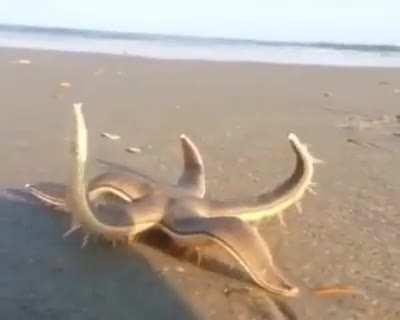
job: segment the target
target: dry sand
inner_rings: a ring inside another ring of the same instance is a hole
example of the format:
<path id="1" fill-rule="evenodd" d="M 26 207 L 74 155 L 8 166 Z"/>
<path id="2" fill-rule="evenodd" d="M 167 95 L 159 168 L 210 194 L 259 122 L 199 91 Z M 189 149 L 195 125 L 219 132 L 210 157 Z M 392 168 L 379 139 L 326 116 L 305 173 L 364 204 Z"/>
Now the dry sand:
<path id="1" fill-rule="evenodd" d="M 284 311 L 283 319 L 400 319 L 400 94 L 400 69 L 337 68 L 269 65 L 265 64 L 162 61 L 113 56 L 6 49 L 0 49 L 0 91 L 2 97 L 0 135 L 1 154 L 0 249 L 0 318 L 8 319 L 280 319 L 273 312 L 272 301 Z M 285 213 L 286 229 L 281 227 L 277 219 L 260 224 L 261 233 L 270 244 L 278 265 L 304 292 L 299 298 L 285 299 L 272 297 L 252 284 L 230 257 L 217 247 L 205 248 L 203 261 L 198 265 L 184 255 L 173 255 L 162 245 L 137 244 L 134 249 L 123 247 L 112 249 L 108 244 L 92 243 L 81 251 L 79 234 L 64 241 L 61 237 L 67 226 L 67 219 L 51 210 L 30 202 L 19 192 L 25 183 L 44 181 L 63 183 L 66 177 L 68 141 L 72 102 L 82 101 L 90 130 L 91 175 L 119 165 L 132 168 L 158 179 L 173 182 L 182 168 L 178 135 L 185 132 L 199 145 L 206 163 L 208 195 L 213 198 L 239 197 L 265 190 L 285 178 L 293 167 L 294 158 L 287 141 L 287 133 L 293 132 L 310 145 L 311 151 L 327 163 L 316 170 L 317 196 L 307 195 L 303 202 L 303 214 L 292 208 Z M 360 290 L 361 295 L 318 298 L 305 289 L 348 284 Z M 116 134 L 120 139 L 110 140 L 100 136 L 101 132 Z M 126 153 L 128 147 L 140 147 L 141 153 Z M 22 58 L 31 63 L 14 63 Z"/>

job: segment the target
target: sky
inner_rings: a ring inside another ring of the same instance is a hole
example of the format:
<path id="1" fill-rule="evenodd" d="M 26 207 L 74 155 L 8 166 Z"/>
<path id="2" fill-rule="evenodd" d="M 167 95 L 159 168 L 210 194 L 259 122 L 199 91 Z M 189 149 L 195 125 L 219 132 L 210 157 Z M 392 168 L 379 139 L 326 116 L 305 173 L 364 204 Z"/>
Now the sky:
<path id="1" fill-rule="evenodd" d="M 400 44 L 400 0 L 228 0 L 92 0 L 0 0 L 0 23 L 104 30 L 119 31 L 187 35 L 281 41 L 323 41 L 345 43 Z"/>

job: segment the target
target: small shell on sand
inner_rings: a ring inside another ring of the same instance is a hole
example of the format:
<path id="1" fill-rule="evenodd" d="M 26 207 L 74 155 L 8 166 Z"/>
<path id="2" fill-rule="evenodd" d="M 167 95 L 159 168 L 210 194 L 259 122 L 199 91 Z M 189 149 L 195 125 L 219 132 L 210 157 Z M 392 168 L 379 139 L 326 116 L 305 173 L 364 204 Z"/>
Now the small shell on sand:
<path id="1" fill-rule="evenodd" d="M 185 272 L 185 270 L 182 266 L 178 266 L 174 269 L 178 272 L 181 273 Z"/>
<path id="2" fill-rule="evenodd" d="M 67 82 L 60 82 L 60 87 L 66 88 L 70 88 L 72 86 L 71 83 Z"/>
<path id="3" fill-rule="evenodd" d="M 99 69 L 95 70 L 93 74 L 96 76 L 98 76 L 104 73 L 105 72 L 104 68 L 100 68 L 102 67 L 98 68 Z"/>
<path id="4" fill-rule="evenodd" d="M 333 95 L 333 94 L 334 93 L 330 92 L 327 91 L 323 93 L 323 96 L 327 98 L 330 97 L 334 96 Z"/>
<path id="5" fill-rule="evenodd" d="M 20 60 L 15 60 L 10 63 L 18 64 L 22 64 L 26 65 L 31 64 L 31 60 L 27 59 L 18 59 Z"/>
<path id="6" fill-rule="evenodd" d="M 101 135 L 101 137 L 108 138 L 106 139 L 113 140 L 119 140 L 120 138 L 120 136 L 118 135 L 105 132 L 102 132 Z"/>
<path id="7" fill-rule="evenodd" d="M 134 154 L 138 154 L 142 152 L 141 148 L 135 147 L 127 147 L 125 150 L 126 152 Z"/>
<path id="8" fill-rule="evenodd" d="M 169 271 L 170 269 L 171 268 L 167 266 L 163 266 L 161 270 L 161 273 L 165 273 Z"/>

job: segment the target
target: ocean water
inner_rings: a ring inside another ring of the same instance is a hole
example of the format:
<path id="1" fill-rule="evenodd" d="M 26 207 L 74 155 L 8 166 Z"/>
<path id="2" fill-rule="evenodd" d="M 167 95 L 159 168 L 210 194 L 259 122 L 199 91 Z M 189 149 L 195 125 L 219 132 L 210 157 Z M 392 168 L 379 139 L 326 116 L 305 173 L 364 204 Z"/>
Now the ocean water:
<path id="1" fill-rule="evenodd" d="M 0 25 L 0 47 L 31 48 L 63 51 L 103 53 L 165 59 L 184 59 L 220 61 L 240 61 L 291 64 L 387 67 L 400 67 L 400 46 L 388 45 L 343 44 L 318 42 L 320 43 L 273 42 L 250 40 L 238 40 L 215 38 L 209 38 L 131 33 L 110 32 L 86 30 Z"/>

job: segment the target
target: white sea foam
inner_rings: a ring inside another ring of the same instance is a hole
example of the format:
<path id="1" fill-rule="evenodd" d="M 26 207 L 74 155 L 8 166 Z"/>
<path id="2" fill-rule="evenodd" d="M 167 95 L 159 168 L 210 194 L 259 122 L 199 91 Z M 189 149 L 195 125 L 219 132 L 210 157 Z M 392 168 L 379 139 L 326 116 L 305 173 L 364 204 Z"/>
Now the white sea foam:
<path id="1" fill-rule="evenodd" d="M 293 64 L 357 66 L 400 67 L 400 47 L 389 45 L 348 45 L 324 43 L 286 43 L 245 40 L 235 40 L 154 35 L 76 30 L 21 27 L 11 27 L 0 26 L 0 46 L 5 47 L 28 48 L 80 52 L 92 52 L 166 59 L 225 61 L 239 61 Z"/>

